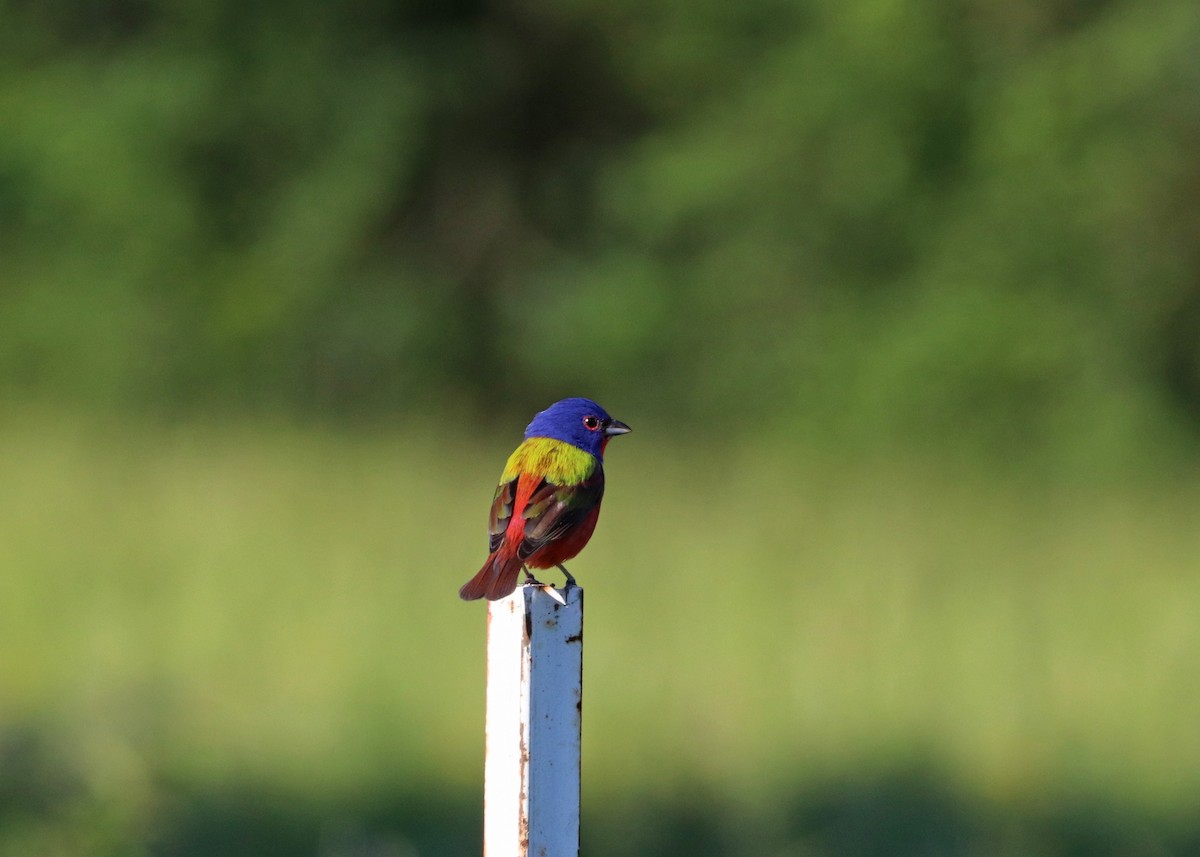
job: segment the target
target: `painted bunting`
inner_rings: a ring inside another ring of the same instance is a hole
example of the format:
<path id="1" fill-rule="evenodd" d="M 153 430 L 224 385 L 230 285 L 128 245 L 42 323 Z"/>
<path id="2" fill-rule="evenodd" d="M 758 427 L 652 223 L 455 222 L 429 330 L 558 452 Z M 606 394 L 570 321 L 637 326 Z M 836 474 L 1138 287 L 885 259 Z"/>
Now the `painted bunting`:
<path id="1" fill-rule="evenodd" d="M 605 484 L 602 460 L 609 439 L 630 431 L 629 426 L 611 417 L 599 404 L 587 398 L 570 398 L 559 401 L 536 415 L 525 430 L 525 438 L 508 459 L 494 497 L 489 516 L 489 556 L 480 571 L 458 591 L 463 600 L 505 598 L 516 588 L 519 573 L 523 570 L 529 582 L 538 583 L 528 569 L 560 568 L 570 587 L 576 581 L 562 564 L 577 555 L 589 541 L 597 522 Z"/>

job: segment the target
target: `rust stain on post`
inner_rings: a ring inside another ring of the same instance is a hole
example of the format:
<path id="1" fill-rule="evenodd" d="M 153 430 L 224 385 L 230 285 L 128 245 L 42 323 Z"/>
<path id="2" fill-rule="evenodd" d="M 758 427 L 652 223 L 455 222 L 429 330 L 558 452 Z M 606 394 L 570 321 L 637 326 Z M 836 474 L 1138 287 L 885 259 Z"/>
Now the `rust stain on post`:
<path id="1" fill-rule="evenodd" d="M 529 763 L 530 759 L 526 736 L 528 732 L 527 722 L 522 722 L 521 727 L 520 750 L 519 756 L 520 778 L 520 812 L 518 826 L 519 855 L 526 855 L 528 851 L 529 837 L 528 786 Z"/>

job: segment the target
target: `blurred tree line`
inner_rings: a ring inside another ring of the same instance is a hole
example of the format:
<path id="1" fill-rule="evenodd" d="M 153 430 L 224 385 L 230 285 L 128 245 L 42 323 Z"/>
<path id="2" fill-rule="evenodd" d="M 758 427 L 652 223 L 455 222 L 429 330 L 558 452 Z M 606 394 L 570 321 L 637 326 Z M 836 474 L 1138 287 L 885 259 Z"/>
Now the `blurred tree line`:
<path id="1" fill-rule="evenodd" d="M 856 443 L 956 437 L 996 453 L 1043 446 L 1109 454 L 1200 435 L 1200 10 L 1194 0 L 836 0 L 717 2 L 399 0 L 3 0 L 0 17 L 0 392 L 100 406 L 182 412 L 206 408 L 390 414 L 504 406 L 522 415 L 561 392 L 619 395 L 622 412 L 655 412 L 736 430 Z"/>

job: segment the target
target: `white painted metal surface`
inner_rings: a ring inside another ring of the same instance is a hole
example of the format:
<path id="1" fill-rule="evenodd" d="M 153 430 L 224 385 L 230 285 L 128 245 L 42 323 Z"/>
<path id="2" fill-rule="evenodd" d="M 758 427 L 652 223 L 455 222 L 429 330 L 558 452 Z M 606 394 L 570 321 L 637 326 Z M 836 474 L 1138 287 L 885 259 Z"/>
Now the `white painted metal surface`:
<path id="1" fill-rule="evenodd" d="M 579 587 L 562 590 L 525 584 L 507 598 L 488 604 L 488 643 L 484 845 L 484 857 L 577 857 L 579 849 L 580 772 L 580 744 L 582 675 L 583 590 Z"/>

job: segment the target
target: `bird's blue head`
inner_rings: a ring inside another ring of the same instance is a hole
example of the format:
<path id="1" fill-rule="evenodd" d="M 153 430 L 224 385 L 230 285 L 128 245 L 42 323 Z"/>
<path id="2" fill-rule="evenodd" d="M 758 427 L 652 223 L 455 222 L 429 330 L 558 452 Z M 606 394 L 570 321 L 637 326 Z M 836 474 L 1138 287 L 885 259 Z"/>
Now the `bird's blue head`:
<path id="1" fill-rule="evenodd" d="M 608 440 L 613 436 L 627 433 L 631 430 L 626 424 L 613 418 L 596 402 L 586 398 L 568 398 L 557 402 L 535 416 L 527 428 L 525 438 L 544 437 L 566 442 L 601 459 Z"/>

